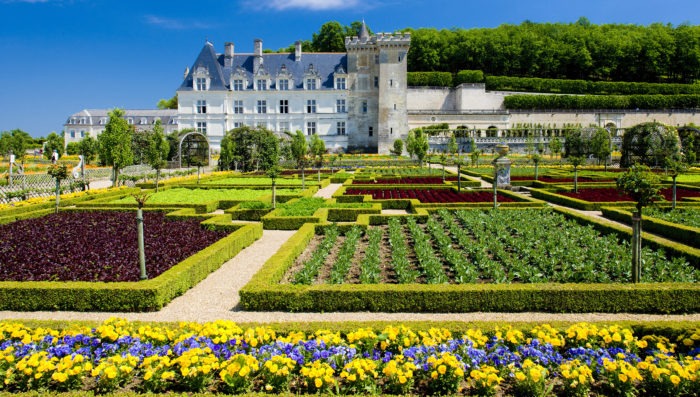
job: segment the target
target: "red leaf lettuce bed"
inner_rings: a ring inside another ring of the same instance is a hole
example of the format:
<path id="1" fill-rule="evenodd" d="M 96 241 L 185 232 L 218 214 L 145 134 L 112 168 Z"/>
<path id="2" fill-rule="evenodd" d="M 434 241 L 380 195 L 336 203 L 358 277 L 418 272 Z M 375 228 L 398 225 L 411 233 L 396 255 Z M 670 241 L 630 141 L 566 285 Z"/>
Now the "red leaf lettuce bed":
<path id="1" fill-rule="evenodd" d="M 139 281 L 137 231 L 135 212 L 63 212 L 38 218 L 23 220 L 0 226 L 0 281 L 95 281 L 110 282 Z M 167 220 L 162 212 L 145 212 L 144 217 L 144 236 L 147 270 L 150 278 L 156 277 L 176 264 L 227 235 L 227 232 L 205 230 L 200 225 L 201 219 L 181 220 Z"/>
<path id="2" fill-rule="evenodd" d="M 557 192 L 557 194 L 590 202 L 606 202 L 629 201 L 634 201 L 631 197 L 619 191 L 618 189 L 612 187 L 610 188 L 592 188 L 578 189 L 578 193 L 570 192 Z M 700 191 L 681 188 L 677 188 L 677 200 L 681 200 L 685 197 L 700 197 Z M 660 189 L 660 194 L 668 201 L 672 201 L 672 188 L 668 187 Z"/>
<path id="3" fill-rule="evenodd" d="M 443 183 L 442 177 L 402 177 L 398 179 L 379 178 L 375 180 L 353 180 L 352 184 L 354 185 L 391 184 L 434 184 L 438 185 Z M 454 176 L 446 176 L 445 181 L 449 181 L 456 182 L 458 177 Z"/>
<path id="4" fill-rule="evenodd" d="M 456 203 L 467 202 L 471 203 L 484 202 L 493 202 L 493 193 L 485 191 L 471 191 L 459 193 L 448 189 L 441 190 L 431 189 L 356 189 L 347 189 L 345 195 L 372 195 L 373 200 L 392 199 L 418 199 L 422 203 Z M 499 194 L 498 198 L 499 202 L 517 202 L 513 198 Z"/>

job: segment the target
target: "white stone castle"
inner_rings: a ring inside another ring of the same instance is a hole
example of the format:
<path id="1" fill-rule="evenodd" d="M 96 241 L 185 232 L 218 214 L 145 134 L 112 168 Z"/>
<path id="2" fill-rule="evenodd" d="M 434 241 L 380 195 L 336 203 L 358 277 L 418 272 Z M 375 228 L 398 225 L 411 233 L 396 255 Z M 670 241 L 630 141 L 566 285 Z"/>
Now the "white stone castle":
<path id="1" fill-rule="evenodd" d="M 151 128 L 156 119 L 161 119 L 167 133 L 177 130 L 193 129 L 206 135 L 213 149 L 217 150 L 226 131 L 243 126 L 264 127 L 279 134 L 301 130 L 307 135 L 317 134 L 323 139 L 328 149 L 334 150 L 388 153 L 396 138 L 405 140 L 409 129 L 447 122 L 450 128 L 467 127 L 477 137 L 487 138 L 487 131 L 496 131 L 492 139 L 498 139 L 504 130 L 520 124 L 541 124 L 555 127 L 570 124 L 586 126 L 591 125 L 621 129 L 643 122 L 655 120 L 672 125 L 700 124 L 700 114 L 689 112 L 608 110 L 594 111 L 509 111 L 503 107 L 503 98 L 512 93 L 504 92 L 486 92 L 483 84 L 463 84 L 455 88 L 407 87 L 407 55 L 410 45 L 410 35 L 401 33 L 370 35 L 364 23 L 360 35 L 345 38 L 346 53 L 302 53 L 301 42 L 296 42 L 294 53 L 263 53 L 261 40 L 255 40 L 253 53 L 237 54 L 233 43 L 225 43 L 223 53 L 217 53 L 213 45 L 207 41 L 190 69 L 186 70 L 183 82 L 177 90 L 178 110 L 126 110 L 127 121 L 138 129 Z M 84 110 L 70 116 L 64 127 L 66 143 L 78 141 L 88 134 L 95 137 L 105 128 L 107 110 Z"/>

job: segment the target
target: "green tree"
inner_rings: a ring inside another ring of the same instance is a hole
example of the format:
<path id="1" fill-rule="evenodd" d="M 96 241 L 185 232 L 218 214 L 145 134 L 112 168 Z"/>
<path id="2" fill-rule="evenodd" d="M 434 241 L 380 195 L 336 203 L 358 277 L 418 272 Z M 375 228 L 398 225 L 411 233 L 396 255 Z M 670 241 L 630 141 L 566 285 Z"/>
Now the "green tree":
<path id="1" fill-rule="evenodd" d="M 237 164 L 242 171 L 252 171 L 256 169 L 266 170 L 277 162 L 279 157 L 279 141 L 273 132 L 262 127 L 254 128 L 243 126 L 227 132 L 222 140 L 219 164 L 220 169 L 235 169 Z"/>
<path id="2" fill-rule="evenodd" d="M 410 158 L 412 159 L 415 154 L 415 147 L 416 143 L 415 132 L 414 130 L 410 130 L 408 133 L 406 140 L 406 150 L 409 155 Z"/>
<path id="3" fill-rule="evenodd" d="M 291 147 L 291 153 L 295 162 L 297 168 L 301 169 L 302 175 L 302 189 L 305 189 L 305 177 L 304 173 L 306 164 L 307 155 L 309 150 L 308 143 L 305 136 L 301 130 L 297 130 L 293 136 L 292 134 Z"/>
<path id="4" fill-rule="evenodd" d="M 345 52 L 345 45 L 344 41 L 345 37 L 345 31 L 341 24 L 335 21 L 331 21 L 322 25 L 318 33 L 313 33 L 312 38 L 312 45 L 317 52 Z"/>
<path id="5" fill-rule="evenodd" d="M 276 209 L 276 181 L 279 176 L 281 171 L 278 165 L 273 165 L 267 170 L 266 174 L 271 180 L 272 198 L 271 203 L 272 209 Z"/>
<path id="6" fill-rule="evenodd" d="M 11 153 L 15 155 L 15 161 L 23 165 L 26 157 L 27 150 L 30 149 L 33 139 L 28 133 L 19 129 L 12 130 L 3 132 L 0 136 L 0 145 L 3 153 L 7 154 Z"/>
<path id="7" fill-rule="evenodd" d="M 550 156 L 557 156 L 561 154 L 562 146 L 561 140 L 557 137 L 556 136 L 551 139 L 550 140 L 549 144 Z"/>
<path id="8" fill-rule="evenodd" d="M 470 155 L 471 164 L 473 167 L 478 166 L 478 162 L 479 158 L 482 153 L 477 147 L 475 139 L 472 138 L 471 143 L 470 152 L 469 157 Z"/>
<path id="9" fill-rule="evenodd" d="M 401 139 L 397 139 L 393 142 L 393 146 L 391 150 L 391 153 L 396 156 L 401 156 L 401 155 L 403 151 L 403 142 Z"/>
<path id="10" fill-rule="evenodd" d="M 568 162 L 573 166 L 574 172 L 574 193 L 578 193 L 578 186 L 577 182 L 578 170 L 579 166 L 585 163 L 585 157 L 581 156 L 578 156 L 572 155 L 567 157 Z"/>
<path id="11" fill-rule="evenodd" d="M 636 212 L 632 217 L 632 226 L 633 230 L 632 243 L 632 283 L 638 283 L 641 279 L 641 260 L 642 212 L 643 208 L 652 204 L 657 200 L 661 198 L 659 194 L 659 186 L 660 180 L 658 176 L 651 172 L 647 166 L 635 164 L 625 173 L 616 180 L 617 188 L 632 197 L 636 204 Z"/>
<path id="12" fill-rule="evenodd" d="M 123 117 L 125 112 L 120 109 L 115 109 L 109 112 L 109 120 L 104 130 L 98 137 L 98 152 L 101 159 L 106 164 L 112 166 L 113 172 L 113 186 L 117 186 L 119 171 L 126 166 L 133 164 L 132 139 L 133 133 L 133 129 Z"/>
<path id="13" fill-rule="evenodd" d="M 602 161 L 605 166 L 605 170 L 607 171 L 607 167 L 608 159 L 612 151 L 611 146 L 612 146 L 609 132 L 603 128 L 599 127 L 595 127 L 595 131 L 592 136 L 590 140 L 590 144 L 589 148 L 590 152 L 597 160 L 599 165 Z"/>
<path id="14" fill-rule="evenodd" d="M 157 104 L 158 109 L 178 109 L 178 97 L 176 93 L 172 98 L 168 99 L 160 99 Z"/>
<path id="15" fill-rule="evenodd" d="M 146 163 L 156 170 L 155 190 L 158 192 L 160 175 L 162 169 L 167 163 L 167 159 L 170 148 L 166 139 L 162 125 L 160 120 L 157 120 L 152 130 L 147 132 L 148 146 L 146 147 L 145 156 Z"/>
<path id="16" fill-rule="evenodd" d="M 84 160 L 85 164 L 89 164 L 94 161 L 98 153 L 99 146 L 97 140 L 91 136 L 87 135 L 82 139 L 78 143 L 78 154 L 82 155 Z"/>
<path id="17" fill-rule="evenodd" d="M 676 209 L 677 193 L 677 182 L 676 180 L 679 175 L 684 173 L 688 171 L 689 166 L 681 154 L 676 156 L 672 156 L 666 159 L 665 166 L 668 172 L 672 179 L 672 209 Z"/>
<path id="18" fill-rule="evenodd" d="M 325 143 L 318 135 L 314 134 L 310 136 L 309 149 L 310 153 L 313 157 L 315 167 L 319 167 L 322 165 L 323 157 L 326 151 Z"/>
<path id="19" fill-rule="evenodd" d="M 51 159 L 52 154 L 54 150 L 58 153 L 59 159 L 63 155 L 64 151 L 64 141 L 63 137 L 52 131 L 47 137 L 44 146 L 44 158 Z"/>
<path id="20" fill-rule="evenodd" d="M 414 153 L 419 161 L 419 166 L 421 167 L 423 166 L 423 162 L 428 153 L 429 149 L 429 143 L 427 134 L 423 133 L 422 129 L 417 129 L 415 133 L 415 138 Z"/>
<path id="21" fill-rule="evenodd" d="M 450 139 L 447 145 L 447 152 L 452 155 L 455 155 L 458 151 L 458 146 L 455 134 L 456 133 L 452 132 Z"/>

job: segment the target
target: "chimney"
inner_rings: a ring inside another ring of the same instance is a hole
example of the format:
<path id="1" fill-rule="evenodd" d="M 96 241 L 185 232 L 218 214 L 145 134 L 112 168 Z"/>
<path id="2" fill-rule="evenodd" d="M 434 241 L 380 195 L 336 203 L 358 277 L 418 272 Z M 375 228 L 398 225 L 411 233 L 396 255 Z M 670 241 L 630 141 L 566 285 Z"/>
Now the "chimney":
<path id="1" fill-rule="evenodd" d="M 255 72 L 256 74 L 263 62 L 262 53 L 262 40 L 260 39 L 255 39 L 254 42 L 254 74 Z"/>
<path id="2" fill-rule="evenodd" d="M 302 42 L 299 40 L 295 42 L 295 61 L 297 62 L 301 61 L 302 49 Z"/>
<path id="3" fill-rule="evenodd" d="M 234 44 L 231 42 L 226 42 L 225 45 L 225 49 L 224 66 L 227 67 L 231 67 L 233 62 L 234 50 Z"/>

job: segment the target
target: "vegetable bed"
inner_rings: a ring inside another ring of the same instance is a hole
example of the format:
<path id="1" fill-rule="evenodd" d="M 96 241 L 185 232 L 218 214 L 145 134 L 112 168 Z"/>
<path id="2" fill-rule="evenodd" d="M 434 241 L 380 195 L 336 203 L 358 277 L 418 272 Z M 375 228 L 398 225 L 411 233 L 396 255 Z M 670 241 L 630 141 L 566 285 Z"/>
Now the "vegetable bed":
<path id="1" fill-rule="evenodd" d="M 493 193 L 488 191 L 468 191 L 456 192 L 450 189 L 373 189 L 347 188 L 344 195 L 371 195 L 374 200 L 403 199 L 417 199 L 424 203 L 483 203 L 493 202 Z M 498 195 L 498 202 L 518 202 L 514 198 L 504 195 Z"/>
<path id="2" fill-rule="evenodd" d="M 139 280 L 139 269 L 136 220 L 133 212 L 105 212 L 62 212 L 32 219 L 21 220 L 0 227 L 0 281 L 88 281 L 111 282 Z M 144 238 L 147 266 L 149 277 L 156 277 L 183 260 L 229 234 L 228 232 L 206 230 L 200 226 L 201 219 L 167 220 L 164 214 L 159 212 L 144 212 Z"/>
<path id="3" fill-rule="evenodd" d="M 386 185 L 387 184 L 434 184 L 436 185 L 443 184 L 443 180 L 442 177 L 401 177 L 397 179 L 384 178 L 380 178 L 367 180 L 353 180 L 352 184 L 355 185 L 378 184 Z M 458 180 L 457 176 L 446 176 L 445 181 L 455 182 Z"/>
<path id="4" fill-rule="evenodd" d="M 451 211 L 441 210 L 430 217 L 426 225 L 419 225 L 414 218 L 407 218 L 405 226 L 396 218 L 392 219 L 387 227 L 370 227 L 364 237 L 359 229 L 353 229 L 342 237 L 334 227 L 327 228 L 324 235 L 316 236 L 284 279 L 297 284 L 332 283 L 368 283 L 408 284 L 413 283 L 441 284 L 446 283 L 595 283 L 630 282 L 631 249 L 626 241 L 619 241 L 615 235 L 602 235 L 590 227 L 582 226 L 548 210 Z M 662 252 L 643 248 L 643 282 L 696 282 L 700 273 L 680 258 L 667 258 Z"/>

